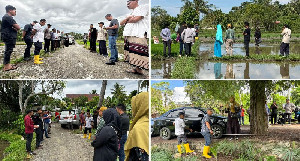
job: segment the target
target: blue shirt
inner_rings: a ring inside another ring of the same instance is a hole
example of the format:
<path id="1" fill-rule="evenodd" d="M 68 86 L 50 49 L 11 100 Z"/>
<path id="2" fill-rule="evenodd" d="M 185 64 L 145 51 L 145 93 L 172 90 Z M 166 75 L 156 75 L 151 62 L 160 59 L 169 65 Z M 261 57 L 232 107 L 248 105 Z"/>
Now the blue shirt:
<path id="1" fill-rule="evenodd" d="M 48 118 L 46 119 L 44 119 L 44 123 L 50 123 L 50 119 Z M 46 115 L 43 115 L 43 117 L 48 117 L 48 114 L 44 114 Z"/>

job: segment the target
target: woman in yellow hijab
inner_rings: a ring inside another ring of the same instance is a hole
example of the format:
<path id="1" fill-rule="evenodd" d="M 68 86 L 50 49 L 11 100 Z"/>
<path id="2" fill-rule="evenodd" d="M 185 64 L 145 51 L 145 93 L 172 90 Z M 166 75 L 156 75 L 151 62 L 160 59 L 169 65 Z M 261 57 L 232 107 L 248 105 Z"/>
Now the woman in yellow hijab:
<path id="1" fill-rule="evenodd" d="M 240 132 L 240 125 L 238 120 L 241 116 L 240 111 L 240 105 L 236 102 L 234 97 L 232 96 L 230 99 L 227 111 L 228 115 L 227 124 L 227 134 L 239 134 Z"/>
<path id="2" fill-rule="evenodd" d="M 125 150 L 126 160 L 127 161 L 133 161 L 140 160 L 144 161 L 149 160 L 149 93 L 147 92 L 143 92 L 132 98 L 131 105 L 132 103 L 132 112 L 133 120 L 130 126 L 128 138 L 126 142 L 124 150 Z"/>

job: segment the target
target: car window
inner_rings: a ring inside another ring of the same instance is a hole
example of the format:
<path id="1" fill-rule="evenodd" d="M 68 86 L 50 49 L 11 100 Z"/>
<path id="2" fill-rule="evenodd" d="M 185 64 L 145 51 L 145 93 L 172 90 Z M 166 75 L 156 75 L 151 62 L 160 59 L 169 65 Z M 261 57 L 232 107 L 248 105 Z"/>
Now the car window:
<path id="1" fill-rule="evenodd" d="M 201 110 L 197 109 L 185 109 L 185 117 L 199 117 L 199 114 L 203 114 L 204 116 L 204 114 Z"/>
<path id="2" fill-rule="evenodd" d="M 184 110 L 175 110 L 177 111 L 173 111 L 169 113 L 167 117 L 174 117 L 172 118 L 176 117 L 175 118 L 179 117 L 179 112 L 182 112 Z"/>

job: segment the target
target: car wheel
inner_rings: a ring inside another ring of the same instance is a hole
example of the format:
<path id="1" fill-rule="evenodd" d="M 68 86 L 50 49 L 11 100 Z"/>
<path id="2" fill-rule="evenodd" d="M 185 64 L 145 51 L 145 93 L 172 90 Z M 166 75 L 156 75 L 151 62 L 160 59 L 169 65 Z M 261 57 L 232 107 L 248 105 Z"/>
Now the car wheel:
<path id="1" fill-rule="evenodd" d="M 160 137 L 165 140 L 167 140 L 171 139 L 171 133 L 170 129 L 166 128 L 168 127 L 163 127 L 160 131 Z"/>
<path id="2" fill-rule="evenodd" d="M 211 128 L 213 132 L 213 134 L 212 138 L 217 139 L 221 138 L 223 135 L 223 128 L 219 125 L 212 125 Z"/>

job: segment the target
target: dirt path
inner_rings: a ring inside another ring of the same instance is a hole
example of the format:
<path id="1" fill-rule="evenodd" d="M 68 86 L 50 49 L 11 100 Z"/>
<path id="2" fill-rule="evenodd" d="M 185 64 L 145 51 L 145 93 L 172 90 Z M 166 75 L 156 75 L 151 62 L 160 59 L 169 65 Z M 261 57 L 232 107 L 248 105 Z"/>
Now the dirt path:
<path id="1" fill-rule="evenodd" d="M 81 45 L 76 44 L 61 49 L 52 54 L 48 57 L 44 57 L 44 64 L 38 65 L 33 64 L 33 61 L 25 62 L 24 61 L 18 64 L 19 69 L 12 71 L 6 72 L 0 71 L 0 79 L 146 79 L 150 76 L 148 71 L 144 71 L 145 75 L 143 76 L 128 73 L 125 71 L 132 68 L 128 63 L 122 62 L 118 62 L 113 66 L 109 66 L 105 64 L 110 59 L 99 55 L 99 54 L 88 52 L 90 51 L 86 49 Z M 15 51 L 17 52 L 21 52 L 21 48 Z"/>
<path id="2" fill-rule="evenodd" d="M 43 149 L 36 150 L 37 155 L 34 156 L 33 161 L 56 161 L 60 160 L 69 161 L 90 161 L 94 158 L 93 157 L 94 150 L 89 140 L 81 138 L 83 136 L 78 134 L 73 134 L 71 133 L 66 129 L 61 128 L 59 124 L 55 123 L 57 124 L 52 124 L 51 133 L 49 136 L 52 137 L 48 139 L 44 138 L 43 145 Z"/>

